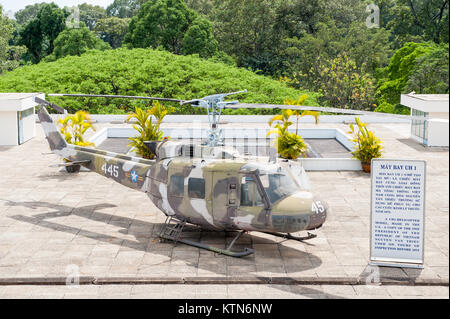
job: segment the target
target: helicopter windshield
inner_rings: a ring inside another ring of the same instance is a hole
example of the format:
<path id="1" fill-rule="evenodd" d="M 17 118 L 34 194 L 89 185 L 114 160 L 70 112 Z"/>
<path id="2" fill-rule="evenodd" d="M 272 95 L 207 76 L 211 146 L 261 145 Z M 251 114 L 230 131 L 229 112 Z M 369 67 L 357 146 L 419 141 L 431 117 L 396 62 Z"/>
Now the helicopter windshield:
<path id="1" fill-rule="evenodd" d="M 297 192 L 300 188 L 288 171 L 284 168 L 279 166 L 273 165 L 262 167 L 252 167 L 253 169 L 258 168 L 259 170 L 259 177 L 261 181 L 263 187 L 271 203 L 273 204 L 283 198 Z"/>

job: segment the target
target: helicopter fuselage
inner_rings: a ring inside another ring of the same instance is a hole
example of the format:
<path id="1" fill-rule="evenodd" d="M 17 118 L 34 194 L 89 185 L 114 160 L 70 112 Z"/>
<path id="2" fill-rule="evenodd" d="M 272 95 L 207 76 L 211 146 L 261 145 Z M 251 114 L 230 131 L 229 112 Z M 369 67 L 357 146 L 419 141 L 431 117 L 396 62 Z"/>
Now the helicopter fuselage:
<path id="1" fill-rule="evenodd" d="M 310 192 L 302 189 L 288 170 L 277 164 L 251 162 L 240 159 L 216 159 L 186 158 L 181 157 L 164 159 L 156 162 L 149 171 L 146 181 L 146 186 L 148 195 L 155 205 L 168 216 L 174 216 L 207 229 L 216 230 L 238 230 L 290 233 L 305 230 L 310 230 L 320 227 L 326 218 L 328 208 L 325 202 L 316 197 Z M 266 165 L 269 169 L 265 170 Z"/>

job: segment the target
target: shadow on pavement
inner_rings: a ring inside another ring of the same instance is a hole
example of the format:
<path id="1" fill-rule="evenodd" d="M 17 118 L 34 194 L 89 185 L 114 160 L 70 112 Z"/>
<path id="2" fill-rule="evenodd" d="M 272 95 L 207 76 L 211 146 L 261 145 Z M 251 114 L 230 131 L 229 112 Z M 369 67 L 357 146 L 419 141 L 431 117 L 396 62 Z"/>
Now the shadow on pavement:
<path id="1" fill-rule="evenodd" d="M 416 281 L 414 280 L 421 275 L 422 269 L 405 268 L 397 267 L 379 266 L 371 265 L 367 265 L 363 272 L 359 275 L 359 279 L 365 281 L 367 285 L 376 285 L 383 281 L 389 280 L 390 281 L 403 282 L 407 282 Z"/>
<path id="2" fill-rule="evenodd" d="M 33 216 L 15 215 L 10 217 L 16 220 L 63 232 L 79 235 L 106 243 L 127 247 L 132 249 L 155 253 L 165 253 L 174 247 L 172 243 L 166 243 L 158 245 L 167 245 L 167 249 L 161 251 L 161 247 L 156 249 L 152 242 L 156 242 L 159 231 L 163 224 L 146 222 L 135 219 L 98 212 L 103 208 L 117 207 L 116 205 L 105 203 L 80 207 L 72 207 L 40 201 L 34 202 L 18 202 L 8 201 L 9 206 L 21 206 L 32 209 L 49 208 L 52 212 L 37 214 Z M 57 223 L 49 220 L 50 219 L 73 215 L 123 228 L 119 232 L 123 234 L 134 235 L 136 241 L 99 233 Z M 232 239 L 234 235 L 222 232 L 205 232 L 195 226 L 186 225 L 183 236 L 207 241 L 211 240 L 212 245 L 224 245 Z M 311 265 L 300 263 L 295 266 L 290 265 L 290 271 L 303 271 L 317 267 L 322 263 L 320 258 L 306 252 L 284 246 L 283 251 L 291 258 L 302 260 L 310 259 Z M 277 289 L 314 298 L 343 298 L 337 295 L 327 294 L 319 290 L 303 286 L 291 285 L 274 285 Z M 258 244 L 275 244 L 272 240 L 265 238 L 259 238 L 246 234 L 240 240 L 236 246 L 251 246 L 254 241 Z M 201 264 L 191 263 L 187 256 L 186 263 L 196 267 L 202 267 Z M 239 259 L 251 261 L 256 257 L 252 255 Z M 232 260 L 236 258 L 221 256 L 224 263 L 228 263 L 226 259 Z M 177 255 L 177 259 L 183 259 L 183 254 Z M 278 272 L 285 274 L 284 268 Z"/>
<path id="3" fill-rule="evenodd" d="M 412 148 L 417 151 L 422 152 L 449 152 L 449 148 L 447 147 L 427 147 L 412 139 L 396 139 L 400 142 Z"/>

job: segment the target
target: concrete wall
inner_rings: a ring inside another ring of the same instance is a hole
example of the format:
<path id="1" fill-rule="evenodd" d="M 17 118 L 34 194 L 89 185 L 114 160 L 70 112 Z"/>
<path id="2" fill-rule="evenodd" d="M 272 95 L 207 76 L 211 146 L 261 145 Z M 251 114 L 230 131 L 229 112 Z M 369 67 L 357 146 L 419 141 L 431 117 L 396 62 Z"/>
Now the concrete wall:
<path id="1" fill-rule="evenodd" d="M 429 118 L 446 119 L 448 120 L 449 118 L 449 113 L 447 112 L 433 112 L 429 113 Z"/>
<path id="2" fill-rule="evenodd" d="M 2 111 L 0 114 L 0 145 L 10 146 L 13 145 L 18 145 L 18 131 L 17 111 Z"/>
<path id="3" fill-rule="evenodd" d="M 427 146 L 444 147 L 449 147 L 449 121 L 441 119 L 432 119 L 428 121 L 428 141 Z"/>

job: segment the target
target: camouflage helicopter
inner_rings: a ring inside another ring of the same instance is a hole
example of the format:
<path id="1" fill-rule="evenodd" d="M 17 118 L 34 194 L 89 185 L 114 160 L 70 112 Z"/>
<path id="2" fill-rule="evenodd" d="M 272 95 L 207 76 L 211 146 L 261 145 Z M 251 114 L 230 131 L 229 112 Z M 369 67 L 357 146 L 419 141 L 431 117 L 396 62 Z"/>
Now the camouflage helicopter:
<path id="1" fill-rule="evenodd" d="M 200 99 L 179 102 L 206 108 L 210 119 L 210 128 L 206 143 L 201 145 L 169 140 L 146 142 L 147 147 L 155 156 L 154 161 L 101 150 L 69 144 L 65 141 L 49 114 L 45 105 L 49 105 L 55 108 L 59 107 L 39 98 L 35 98 L 40 107 L 37 113 L 52 152 L 69 161 L 60 165 L 68 167 L 84 167 L 130 188 L 145 192 L 156 207 L 160 209 L 167 217 L 158 237 L 164 240 L 179 242 L 234 257 L 246 256 L 253 253 L 253 249 L 247 248 L 241 251 L 233 251 L 232 247 L 243 233 L 250 231 L 262 232 L 290 239 L 301 241 L 317 237 L 309 232 L 303 238 L 291 234 L 301 231 L 310 231 L 321 227 L 325 221 L 329 210 L 327 203 L 310 191 L 308 179 L 303 167 L 296 162 L 278 159 L 274 156 L 264 158 L 241 155 L 235 148 L 224 146 L 222 132 L 217 126 L 223 108 L 242 107 L 237 101 L 223 101 L 227 96 L 247 91 L 212 95 Z M 186 223 L 194 224 L 203 229 L 218 231 L 239 231 L 227 248 L 223 249 L 183 238 L 182 233 Z M 302 109 L 315 109 L 314 106 Z M 66 96 L 82 96 L 66 94 Z M 303 108 L 290 106 L 289 108 Z"/>

